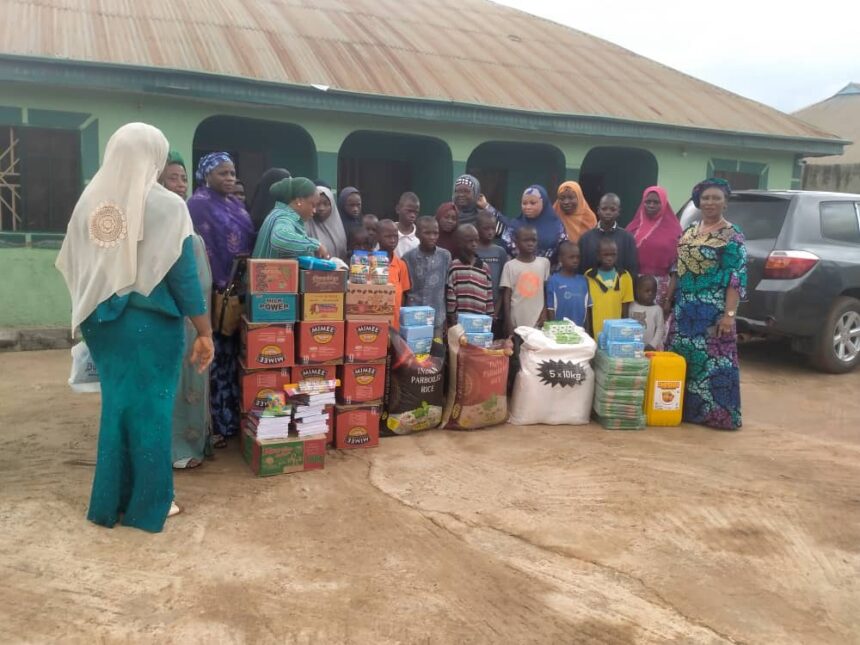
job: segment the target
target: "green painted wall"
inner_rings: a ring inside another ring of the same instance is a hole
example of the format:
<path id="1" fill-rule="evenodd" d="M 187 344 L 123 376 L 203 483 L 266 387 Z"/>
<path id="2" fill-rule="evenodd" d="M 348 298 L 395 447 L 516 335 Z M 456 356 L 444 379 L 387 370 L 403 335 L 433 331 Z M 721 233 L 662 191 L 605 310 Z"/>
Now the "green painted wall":
<path id="1" fill-rule="evenodd" d="M 0 302 L 4 303 L 0 311 L 0 327 L 35 327 L 66 326 L 70 324 L 71 305 L 69 295 L 62 277 L 54 266 L 58 251 L 46 249 L 20 248 L 0 248 L 0 270 L 4 278 L 0 283 Z"/>
<path id="2" fill-rule="evenodd" d="M 452 152 L 448 164 L 428 170 L 426 192 L 423 196 L 422 212 L 433 213 L 438 202 L 450 200 L 450 186 L 444 187 L 444 174 L 452 178 L 465 171 L 468 159 L 479 145 L 492 141 L 551 144 L 562 152 L 560 171 L 567 178 L 577 178 L 588 150 L 598 146 L 627 146 L 648 149 L 658 161 L 658 182 L 667 189 L 672 205 L 677 209 L 687 200 L 691 187 L 705 176 L 710 160 L 720 159 L 767 165 L 767 188 L 791 188 L 795 163 L 794 154 L 720 147 L 688 148 L 674 144 L 592 137 L 560 136 L 555 134 L 420 121 L 260 106 L 247 107 L 238 104 L 140 94 L 110 93 L 90 90 L 82 91 L 6 83 L 0 101 L 0 124 L 29 124 L 31 109 L 37 122 L 53 119 L 43 111 L 64 112 L 65 124 L 82 130 L 82 171 L 84 183 L 92 174 L 111 134 L 128 121 L 141 120 L 157 125 L 185 158 L 191 160 L 195 134 L 199 125 L 209 117 L 221 115 L 296 124 L 308 132 L 316 148 L 315 164 L 318 177 L 336 182 L 337 156 L 345 139 L 358 129 L 434 137 L 446 143 Z M 14 304 L 0 308 L 0 327 L 19 326 L 67 325 L 69 302 L 61 276 L 53 267 L 56 250 L 0 248 L 0 272 L 6 279 L 0 283 L 0 302 Z M 513 214 L 522 189 L 535 179 L 529 164 L 522 164 L 512 176 L 505 206 Z M 425 188 L 416 179 L 416 192 L 423 193 Z"/>

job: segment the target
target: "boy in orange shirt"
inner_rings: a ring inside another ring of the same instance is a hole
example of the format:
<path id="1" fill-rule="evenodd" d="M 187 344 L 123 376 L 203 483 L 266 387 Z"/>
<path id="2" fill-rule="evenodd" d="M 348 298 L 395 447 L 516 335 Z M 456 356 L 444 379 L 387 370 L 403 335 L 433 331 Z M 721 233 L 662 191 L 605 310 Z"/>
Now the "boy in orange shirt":
<path id="1" fill-rule="evenodd" d="M 404 298 L 404 294 L 411 289 L 411 285 L 407 267 L 403 261 L 394 254 L 399 241 L 397 224 L 391 220 L 385 219 L 379 221 L 378 228 L 378 239 L 380 250 L 386 252 L 389 258 L 389 283 L 395 286 L 396 290 L 393 320 L 391 324 L 393 329 L 399 330 L 399 314 Z"/>

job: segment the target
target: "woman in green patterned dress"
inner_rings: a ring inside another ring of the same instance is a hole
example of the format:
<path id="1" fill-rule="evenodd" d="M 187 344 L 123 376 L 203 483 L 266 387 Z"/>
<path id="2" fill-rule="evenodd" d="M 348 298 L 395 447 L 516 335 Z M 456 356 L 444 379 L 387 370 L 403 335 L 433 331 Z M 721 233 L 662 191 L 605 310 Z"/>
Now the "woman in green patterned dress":
<path id="1" fill-rule="evenodd" d="M 746 281 L 746 251 L 742 231 L 724 218 L 731 189 L 726 180 L 713 178 L 697 184 L 693 189 L 692 200 L 702 213 L 702 219 L 684 232 L 678 243 L 677 286 L 673 325 L 670 334 L 670 349 L 684 357 L 687 363 L 686 387 L 683 416 L 685 421 L 725 429 L 741 428 L 740 383 L 735 316 L 738 303 L 745 295 Z"/>

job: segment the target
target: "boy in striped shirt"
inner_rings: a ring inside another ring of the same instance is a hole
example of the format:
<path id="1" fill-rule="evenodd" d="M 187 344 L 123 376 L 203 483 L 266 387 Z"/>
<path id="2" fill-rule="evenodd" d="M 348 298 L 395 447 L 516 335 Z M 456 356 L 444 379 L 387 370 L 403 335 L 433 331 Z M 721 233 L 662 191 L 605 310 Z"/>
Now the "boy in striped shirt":
<path id="1" fill-rule="evenodd" d="M 458 226 L 456 237 L 458 250 L 449 267 L 446 285 L 446 307 L 449 326 L 456 325 L 458 313 L 472 313 L 492 316 L 495 312 L 491 277 L 486 264 L 477 256 L 478 238 L 477 228 L 470 224 Z"/>

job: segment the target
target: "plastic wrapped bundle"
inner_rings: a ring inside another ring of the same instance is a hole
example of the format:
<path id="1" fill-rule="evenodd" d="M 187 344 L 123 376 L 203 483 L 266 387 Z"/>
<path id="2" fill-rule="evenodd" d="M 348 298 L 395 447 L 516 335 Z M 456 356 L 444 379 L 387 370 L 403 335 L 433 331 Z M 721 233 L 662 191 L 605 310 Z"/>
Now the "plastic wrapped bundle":
<path id="1" fill-rule="evenodd" d="M 634 375 L 606 373 L 601 371 L 596 371 L 596 384 L 607 390 L 645 390 L 648 382 L 648 375 Z"/>
<path id="2" fill-rule="evenodd" d="M 611 358 L 604 350 L 597 350 L 595 365 L 596 370 L 605 374 L 628 375 L 643 375 L 647 378 L 650 367 L 650 362 L 648 358 Z"/>
<path id="3" fill-rule="evenodd" d="M 612 430 L 644 430 L 646 423 L 644 412 L 634 418 L 612 417 L 605 417 L 598 415 L 598 421 L 605 429 Z"/>
<path id="4" fill-rule="evenodd" d="M 643 406 L 645 395 L 645 391 L 644 387 L 640 389 L 608 389 L 599 385 L 595 387 L 594 400 L 599 400 L 603 402 L 623 404 L 634 406 L 641 410 Z"/>

